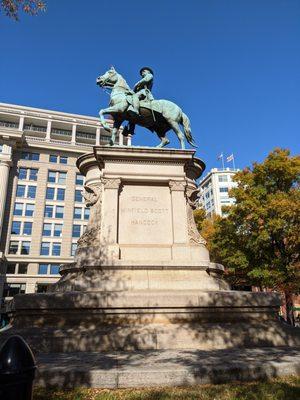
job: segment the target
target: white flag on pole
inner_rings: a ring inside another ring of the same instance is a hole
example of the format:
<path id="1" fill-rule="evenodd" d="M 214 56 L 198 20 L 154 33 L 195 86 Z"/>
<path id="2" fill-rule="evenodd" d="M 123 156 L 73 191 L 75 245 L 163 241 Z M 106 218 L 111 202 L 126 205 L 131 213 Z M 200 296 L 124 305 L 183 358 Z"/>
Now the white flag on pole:
<path id="1" fill-rule="evenodd" d="M 226 158 L 226 161 L 229 162 L 234 160 L 234 155 L 232 154 Z"/>
<path id="2" fill-rule="evenodd" d="M 219 160 L 223 158 L 223 151 L 217 158 L 217 160 Z"/>

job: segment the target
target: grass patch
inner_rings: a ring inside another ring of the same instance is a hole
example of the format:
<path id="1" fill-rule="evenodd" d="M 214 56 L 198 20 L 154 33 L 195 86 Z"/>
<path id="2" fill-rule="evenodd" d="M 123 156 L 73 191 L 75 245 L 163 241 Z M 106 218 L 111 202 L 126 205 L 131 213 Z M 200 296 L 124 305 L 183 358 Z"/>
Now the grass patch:
<path id="1" fill-rule="evenodd" d="M 91 389 L 79 388 L 71 391 L 53 390 L 49 390 L 41 388 L 35 388 L 34 393 L 33 400 L 300 400 L 300 377 L 286 377 L 267 381 L 247 383 L 236 383 L 217 385 L 212 385 L 196 386 L 181 388 L 163 388 L 141 389 L 117 389 L 113 390 L 105 389 Z"/>

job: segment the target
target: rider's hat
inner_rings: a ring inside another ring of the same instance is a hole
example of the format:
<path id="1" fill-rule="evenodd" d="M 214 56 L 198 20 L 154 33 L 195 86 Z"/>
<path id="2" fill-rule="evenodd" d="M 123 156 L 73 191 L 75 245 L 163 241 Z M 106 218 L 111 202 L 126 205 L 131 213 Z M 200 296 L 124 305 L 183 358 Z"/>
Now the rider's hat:
<path id="1" fill-rule="evenodd" d="M 142 73 L 144 70 L 148 70 L 152 75 L 154 75 L 153 70 L 149 67 L 142 67 L 140 70 L 140 75 L 142 75 Z"/>

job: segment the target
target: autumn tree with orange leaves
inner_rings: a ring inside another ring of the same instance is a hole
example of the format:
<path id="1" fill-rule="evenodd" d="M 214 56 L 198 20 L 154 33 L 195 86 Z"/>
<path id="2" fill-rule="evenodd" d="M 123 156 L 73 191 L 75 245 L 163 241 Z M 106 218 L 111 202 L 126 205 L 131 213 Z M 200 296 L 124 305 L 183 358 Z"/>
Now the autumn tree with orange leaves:
<path id="1" fill-rule="evenodd" d="M 230 207 L 226 207 L 226 217 L 217 219 L 214 223 L 209 245 L 213 255 L 214 261 L 221 262 L 226 268 L 227 274 L 233 283 L 253 285 L 280 291 L 284 293 L 287 311 L 287 321 L 293 325 L 293 306 L 292 295 L 300 292 L 300 166 L 300 156 L 291 156 L 289 150 L 279 149 L 274 149 L 262 163 L 254 163 L 252 167 L 237 173 L 234 178 L 238 186 L 230 191 L 230 196 L 236 198 L 236 204 Z"/>

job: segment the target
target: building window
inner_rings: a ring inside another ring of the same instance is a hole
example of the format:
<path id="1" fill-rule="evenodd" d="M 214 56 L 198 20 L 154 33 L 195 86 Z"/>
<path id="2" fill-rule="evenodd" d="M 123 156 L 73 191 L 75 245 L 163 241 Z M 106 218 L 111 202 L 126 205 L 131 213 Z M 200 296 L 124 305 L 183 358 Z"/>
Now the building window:
<path id="1" fill-rule="evenodd" d="M 13 221 L 11 230 L 11 234 L 20 235 L 21 229 L 21 222 L 19 221 Z"/>
<path id="2" fill-rule="evenodd" d="M 15 274 L 16 272 L 16 270 L 17 264 L 15 263 L 11 264 L 7 264 L 7 266 L 6 273 L 9 274 Z"/>
<path id="3" fill-rule="evenodd" d="M 52 243 L 52 255 L 55 256 L 60 256 L 61 252 L 61 243 Z"/>
<path id="4" fill-rule="evenodd" d="M 46 293 L 48 288 L 49 284 L 43 283 L 37 283 L 36 286 L 36 293 Z"/>
<path id="5" fill-rule="evenodd" d="M 55 218 L 63 218 L 64 216 L 64 207 L 62 206 L 56 206 Z"/>
<path id="6" fill-rule="evenodd" d="M 48 171 L 48 182 L 51 183 L 57 183 L 63 185 L 66 183 L 66 177 L 67 173 L 66 172 L 52 171 Z"/>
<path id="7" fill-rule="evenodd" d="M 19 245 L 19 242 L 17 241 L 10 241 L 9 250 L 9 254 L 17 254 Z"/>
<path id="8" fill-rule="evenodd" d="M 64 172 L 59 172 L 58 175 L 58 184 L 65 184 L 66 182 L 66 175 L 68 175 Z"/>
<path id="9" fill-rule="evenodd" d="M 46 205 L 45 208 L 44 213 L 44 217 L 52 218 L 53 217 L 53 213 L 54 207 L 53 205 Z"/>
<path id="10" fill-rule="evenodd" d="M 42 235 L 45 236 L 51 236 L 51 230 L 52 224 L 48 223 L 44 223 L 43 226 L 43 231 Z"/>
<path id="11" fill-rule="evenodd" d="M 68 162 L 68 157 L 66 156 L 60 156 L 60 159 L 59 160 L 61 164 L 67 164 Z"/>
<path id="12" fill-rule="evenodd" d="M 28 268 L 28 264 L 24 263 L 19 263 L 18 266 L 18 274 L 27 274 Z"/>
<path id="13" fill-rule="evenodd" d="M 60 266 L 59 264 L 39 264 L 38 270 L 38 274 L 41 275 L 46 275 L 50 273 L 50 275 L 57 275 L 59 274 L 59 270 Z"/>
<path id="14" fill-rule="evenodd" d="M 32 185 L 27 186 L 23 185 L 17 185 L 16 197 L 21 198 L 26 198 L 35 199 L 36 195 L 36 186 L 30 186 Z"/>
<path id="15" fill-rule="evenodd" d="M 59 188 L 57 188 L 56 200 L 63 201 L 65 198 L 65 189 Z"/>
<path id="16" fill-rule="evenodd" d="M 35 199 L 36 195 L 36 186 L 28 186 L 27 194 L 27 198 L 34 199 Z"/>
<path id="17" fill-rule="evenodd" d="M 46 256 L 51 254 L 53 256 L 60 256 L 61 250 L 61 243 L 52 242 L 54 243 L 46 242 L 42 242 L 41 244 L 41 248 L 40 255 L 44 255 Z"/>
<path id="18" fill-rule="evenodd" d="M 22 152 L 21 155 L 21 159 L 24 160 L 28 160 L 39 161 L 39 155 L 38 153 Z"/>
<path id="19" fill-rule="evenodd" d="M 80 207 L 75 207 L 74 209 L 74 213 L 73 218 L 76 219 L 81 219 L 82 213 L 82 208 Z"/>
<path id="20" fill-rule="evenodd" d="M 28 242 L 23 241 L 25 242 L 22 241 L 21 244 L 21 254 L 26 255 L 28 255 L 30 252 L 30 248 L 31 242 L 26 241 Z"/>
<path id="21" fill-rule="evenodd" d="M 62 206 L 46 205 L 44 211 L 44 217 L 49 218 L 63 218 L 64 216 L 64 206 Z"/>
<path id="22" fill-rule="evenodd" d="M 84 183 L 84 176 L 78 173 L 76 173 L 76 185 L 78 185 L 82 186 Z"/>
<path id="23" fill-rule="evenodd" d="M 220 189 L 219 189 L 221 193 L 228 193 L 228 188 L 226 187 L 220 187 Z"/>
<path id="24" fill-rule="evenodd" d="M 57 163 L 58 161 L 58 156 L 56 155 L 50 155 L 49 158 L 49 162 L 53 163 Z"/>
<path id="25" fill-rule="evenodd" d="M 58 264 L 50 264 L 50 274 L 53 275 L 59 275 L 59 273 L 60 265 Z"/>
<path id="26" fill-rule="evenodd" d="M 81 235 L 81 225 L 73 225 L 72 233 L 72 237 L 75 238 L 79 238 Z"/>
<path id="27" fill-rule="evenodd" d="M 228 176 L 226 175 L 219 175 L 218 179 L 220 183 L 221 182 L 228 182 Z"/>
<path id="28" fill-rule="evenodd" d="M 49 162 L 54 163 L 67 164 L 68 160 L 68 157 L 66 156 L 60 156 L 54 155 L 50 155 L 49 158 Z"/>
<path id="29" fill-rule="evenodd" d="M 74 256 L 76 252 L 77 247 L 77 243 L 72 243 L 71 248 L 71 256 Z"/>
<path id="30" fill-rule="evenodd" d="M 22 216 L 23 210 L 23 203 L 15 203 L 14 211 L 13 214 L 17 216 Z"/>
<path id="31" fill-rule="evenodd" d="M 28 235 L 29 237 L 32 233 L 32 222 L 24 222 L 23 229 L 23 235 Z"/>
<path id="32" fill-rule="evenodd" d="M 62 226 L 64 225 L 60 224 L 54 224 L 54 236 L 57 237 L 61 237 L 62 235 Z"/>
<path id="33" fill-rule="evenodd" d="M 82 191 L 80 190 L 75 190 L 75 202 L 81 202 L 82 204 L 83 200 Z"/>
<path id="34" fill-rule="evenodd" d="M 18 294 L 24 294 L 26 289 L 26 284 L 24 283 L 6 283 L 4 286 L 3 297 L 12 297 Z"/>
<path id="35" fill-rule="evenodd" d="M 48 272 L 48 264 L 39 264 L 38 270 L 38 274 L 41 275 L 46 275 Z"/>
<path id="36" fill-rule="evenodd" d="M 34 204 L 30 204 L 28 202 L 25 206 L 25 216 L 33 216 L 34 212 Z"/>
<path id="37" fill-rule="evenodd" d="M 24 198 L 25 196 L 25 192 L 26 186 L 24 185 L 17 185 L 16 197 L 19 197 Z"/>
<path id="38" fill-rule="evenodd" d="M 84 219 L 87 220 L 89 219 L 90 213 L 90 209 L 89 208 L 85 208 L 84 211 Z"/>
<path id="39" fill-rule="evenodd" d="M 48 182 L 53 183 L 57 182 L 56 181 L 56 179 L 57 173 L 54 171 L 48 171 Z"/>
<path id="40" fill-rule="evenodd" d="M 48 187 L 46 191 L 46 199 L 50 200 L 54 200 L 55 190 L 55 188 L 49 187 Z"/>
<path id="41" fill-rule="evenodd" d="M 21 167 L 20 169 L 19 167 L 19 172 L 18 176 L 19 180 L 24 180 L 37 181 L 37 177 L 38 169 L 29 168 L 25 168 Z"/>
<path id="42" fill-rule="evenodd" d="M 19 168 L 19 172 L 18 176 L 19 180 L 26 180 L 27 178 L 27 168 Z"/>
<path id="43" fill-rule="evenodd" d="M 42 255 L 46 256 L 50 254 L 50 242 L 42 242 L 41 245 L 40 255 Z"/>

